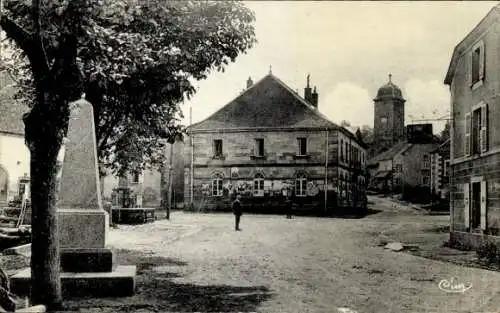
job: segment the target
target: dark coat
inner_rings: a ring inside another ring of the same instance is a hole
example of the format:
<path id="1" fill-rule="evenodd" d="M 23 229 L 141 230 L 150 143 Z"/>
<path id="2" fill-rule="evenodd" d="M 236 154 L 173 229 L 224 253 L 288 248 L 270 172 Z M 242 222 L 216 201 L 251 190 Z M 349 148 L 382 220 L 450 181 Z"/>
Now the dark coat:
<path id="1" fill-rule="evenodd" d="M 232 204 L 232 208 L 233 214 L 238 215 L 242 215 L 242 208 L 241 203 L 237 198 Z"/>

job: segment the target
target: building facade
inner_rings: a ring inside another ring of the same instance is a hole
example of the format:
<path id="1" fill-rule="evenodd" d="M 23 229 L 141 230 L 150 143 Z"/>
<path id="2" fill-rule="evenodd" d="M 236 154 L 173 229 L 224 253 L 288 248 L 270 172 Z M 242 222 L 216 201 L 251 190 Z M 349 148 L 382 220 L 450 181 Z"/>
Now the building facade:
<path id="1" fill-rule="evenodd" d="M 299 208 L 324 212 L 339 207 L 362 207 L 366 205 L 364 164 L 366 157 L 366 149 L 362 141 L 346 129 L 331 122 L 318 111 L 318 95 L 315 88 L 312 93 L 308 79 L 303 98 L 271 73 L 255 84 L 249 80 L 245 91 L 224 107 L 203 121 L 189 127 L 185 148 L 185 204 L 196 210 L 228 210 L 235 194 L 241 195 L 245 210 L 273 211 L 280 210 L 286 196 L 291 196 Z"/>
<path id="2" fill-rule="evenodd" d="M 405 139 L 404 109 L 405 103 L 405 99 L 403 98 L 401 89 L 392 82 L 392 77 L 389 73 L 389 81 L 378 90 L 376 98 L 374 100 L 374 128 L 373 147 L 375 148 L 374 155 L 380 152 L 388 149 L 398 142 Z"/>
<path id="3" fill-rule="evenodd" d="M 450 154 L 451 174 L 450 178 L 451 198 L 451 219 L 450 242 L 477 247 L 487 238 L 500 244 L 500 130 L 498 126 L 500 122 L 500 71 L 500 60 L 498 56 L 500 52 L 500 7 L 496 5 L 454 49 L 444 83 L 450 87 L 452 120 Z"/>
<path id="4" fill-rule="evenodd" d="M 408 138 L 395 144 L 388 150 L 370 159 L 367 166 L 370 174 L 370 188 L 380 191 L 407 194 L 411 197 L 411 193 L 419 193 L 423 199 L 424 193 L 426 198 L 430 198 L 431 178 L 431 153 L 439 146 L 432 138 L 432 128 L 430 134 L 415 136 L 410 135 L 415 133 L 413 129 L 421 125 L 408 125 L 406 133 Z"/>
<path id="5" fill-rule="evenodd" d="M 433 195 L 437 198 L 442 200 L 449 199 L 449 184 L 450 162 L 450 140 L 446 140 L 445 142 L 440 145 L 437 149 L 431 152 L 431 191 Z"/>

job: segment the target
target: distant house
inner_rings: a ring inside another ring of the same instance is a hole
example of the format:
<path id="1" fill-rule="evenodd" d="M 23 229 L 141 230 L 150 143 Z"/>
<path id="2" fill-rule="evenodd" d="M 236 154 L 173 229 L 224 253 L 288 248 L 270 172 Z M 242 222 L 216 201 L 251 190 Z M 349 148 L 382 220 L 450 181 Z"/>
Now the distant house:
<path id="1" fill-rule="evenodd" d="M 442 200 L 449 199 L 449 184 L 450 162 L 450 140 L 448 139 L 438 147 L 438 148 L 431 152 L 431 190 L 432 194 Z"/>
<path id="2" fill-rule="evenodd" d="M 402 171 L 402 164 L 395 161 L 401 161 L 401 158 L 395 158 L 406 150 L 411 146 L 405 141 L 401 141 L 392 146 L 390 149 L 379 154 L 367 161 L 367 167 L 369 174 L 369 185 L 370 189 L 386 192 L 390 192 L 395 191 L 400 184 L 398 180 Z"/>
<path id="3" fill-rule="evenodd" d="M 381 191 L 407 194 L 413 190 L 423 190 L 430 194 L 431 174 L 431 152 L 438 146 L 432 136 L 432 129 L 425 131 L 419 135 L 414 135 L 417 133 L 413 129 L 421 125 L 408 125 L 406 130 L 407 140 L 401 141 L 392 146 L 390 149 L 368 160 L 367 167 L 370 174 L 370 188 Z"/>
<path id="4" fill-rule="evenodd" d="M 167 144 L 164 153 L 166 161 L 163 169 L 149 169 L 141 171 L 135 171 L 121 177 L 109 174 L 103 178 L 103 198 L 114 206 L 143 207 L 153 207 L 158 208 L 167 206 L 168 192 L 169 188 L 168 183 L 172 184 L 171 208 L 182 207 L 184 199 L 183 197 L 184 189 L 184 145 L 180 136 L 173 145 Z"/>
<path id="5" fill-rule="evenodd" d="M 451 173 L 450 178 L 451 200 L 451 221 L 450 240 L 452 244 L 476 248 L 488 239 L 500 245 L 500 130 L 500 100 L 499 96 L 500 76 L 498 57 L 500 53 L 499 37 L 500 29 L 500 6 L 496 5 L 465 37 L 454 49 L 444 83 L 450 87 L 452 124 L 450 154 Z"/>
<path id="6" fill-rule="evenodd" d="M 188 128 L 188 143 L 185 147 L 185 202 L 198 210 L 228 210 L 236 193 L 242 196 L 245 210 L 277 211 L 280 207 L 286 195 L 291 196 L 294 202 L 302 209 L 322 212 L 340 207 L 363 207 L 365 203 L 365 180 L 364 167 L 366 152 L 364 143 L 350 131 L 333 123 L 318 111 L 318 93 L 309 86 L 309 76 L 303 98 L 271 73 L 254 84 L 249 78 L 246 90 L 210 117 Z"/>
<path id="7" fill-rule="evenodd" d="M 15 99 L 14 96 L 17 91 L 15 83 L 13 79 L 7 71 L 0 71 L 0 207 L 7 205 L 9 201 L 21 199 L 20 198 L 30 180 L 30 152 L 25 143 L 24 124 L 22 120 L 23 114 L 28 112 L 29 108 Z M 64 146 L 62 146 L 58 158 L 59 166 L 64 158 Z"/>
<path id="8" fill-rule="evenodd" d="M 22 116 L 29 108 L 14 100 L 15 89 L 14 82 L 8 73 L 4 71 L 0 73 L 0 206 L 6 205 L 10 201 L 20 196 L 20 194 L 24 189 L 24 185 L 29 181 L 30 155 L 29 151 L 25 144 L 24 137 L 24 124 L 22 120 Z"/>

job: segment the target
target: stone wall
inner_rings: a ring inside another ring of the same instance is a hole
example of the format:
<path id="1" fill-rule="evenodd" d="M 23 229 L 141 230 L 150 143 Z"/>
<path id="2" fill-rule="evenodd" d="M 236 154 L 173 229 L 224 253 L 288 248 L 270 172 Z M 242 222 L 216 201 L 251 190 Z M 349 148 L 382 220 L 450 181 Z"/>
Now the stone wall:
<path id="1" fill-rule="evenodd" d="M 450 90 L 451 92 L 453 104 L 454 127 L 452 145 L 453 159 L 464 157 L 464 152 L 465 114 L 470 113 L 473 106 L 483 101 L 488 104 L 488 126 L 488 144 L 490 148 L 496 147 L 500 147 L 500 128 L 494 127 L 500 120 L 500 73 L 497 71 L 500 66 L 500 60 L 497 55 L 500 50 L 500 25 L 496 24 L 491 27 L 483 34 L 481 38 L 484 43 L 485 55 L 485 78 L 481 86 L 473 89 L 469 82 L 470 76 L 468 73 L 471 69 L 468 60 L 468 54 L 471 53 L 472 45 L 465 50 L 461 55 L 458 60 Z"/>
<path id="2" fill-rule="evenodd" d="M 500 153 L 495 154 L 459 163 L 452 166 L 451 187 L 452 215 L 451 219 L 453 224 L 453 229 L 457 231 L 468 231 L 465 225 L 464 212 L 465 205 L 464 200 L 464 184 L 469 184 L 472 177 L 480 177 L 487 182 L 487 225 L 486 234 L 496 235 L 500 235 L 500 173 L 498 169 L 500 168 Z"/>

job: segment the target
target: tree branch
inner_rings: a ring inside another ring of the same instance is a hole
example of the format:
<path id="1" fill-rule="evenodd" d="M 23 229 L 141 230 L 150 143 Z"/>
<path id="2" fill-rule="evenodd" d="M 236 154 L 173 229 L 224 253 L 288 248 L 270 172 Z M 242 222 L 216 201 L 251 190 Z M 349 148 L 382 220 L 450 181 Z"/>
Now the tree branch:
<path id="1" fill-rule="evenodd" d="M 5 32 L 8 38 L 12 39 L 16 44 L 27 56 L 30 61 L 31 66 L 33 70 L 33 75 L 43 75 L 48 73 L 48 64 L 46 60 L 39 57 L 43 54 L 42 53 L 37 46 L 34 41 L 33 34 L 28 32 L 15 22 L 9 18 L 3 15 L 0 20 L 0 25 Z"/>
<path id="2" fill-rule="evenodd" d="M 0 25 L 5 32 L 8 38 L 12 39 L 18 46 L 22 51 L 26 52 L 31 49 L 33 43 L 32 34 L 23 29 L 22 27 L 9 18 L 4 15 L 3 14 L 0 20 Z"/>
<path id="3" fill-rule="evenodd" d="M 42 29 L 41 29 L 40 6 L 40 0 L 32 0 L 32 11 L 34 27 L 35 31 L 33 35 L 34 37 L 34 44 L 36 44 L 41 53 L 41 56 L 39 56 L 42 60 L 43 63 L 46 64 L 46 68 L 48 71 L 49 67 L 49 64 L 46 53 L 43 41 L 41 35 Z"/>

